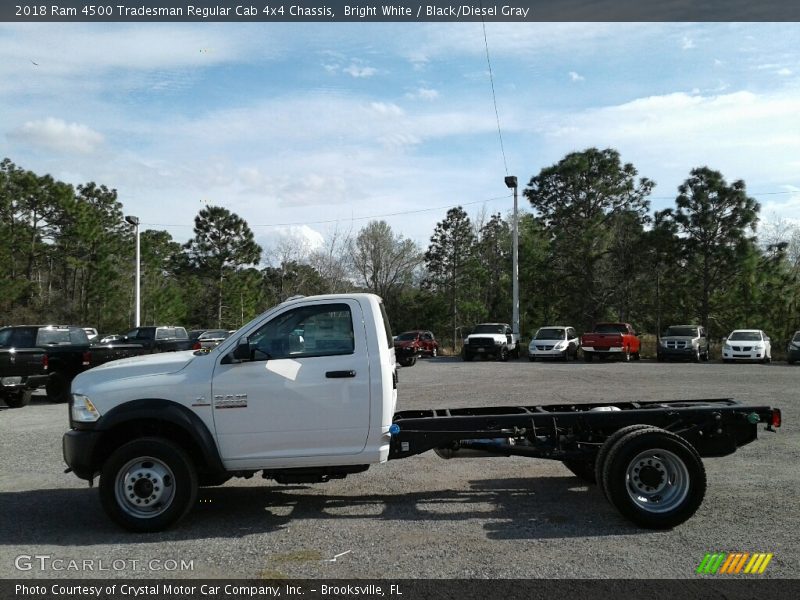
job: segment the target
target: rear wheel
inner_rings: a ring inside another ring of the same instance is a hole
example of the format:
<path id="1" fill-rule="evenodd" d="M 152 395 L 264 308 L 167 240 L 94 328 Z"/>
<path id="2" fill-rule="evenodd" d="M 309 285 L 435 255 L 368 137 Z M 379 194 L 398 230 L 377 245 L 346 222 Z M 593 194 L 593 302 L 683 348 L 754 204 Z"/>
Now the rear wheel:
<path id="1" fill-rule="evenodd" d="M 100 482 L 100 498 L 104 509 L 111 519 L 124 528 L 135 532 L 149 532 L 162 531 L 178 521 L 192 508 L 197 495 L 198 480 L 194 464 L 184 450 L 172 442 L 162 438 L 141 438 L 123 445 L 114 451 L 102 467 Z"/>
<path id="2" fill-rule="evenodd" d="M 606 460 L 610 451 L 620 439 L 632 432 L 647 429 L 658 429 L 653 426 L 645 424 L 636 424 L 624 427 L 616 431 L 608 437 L 599 450 L 594 465 L 595 475 L 595 479 L 599 484 L 600 489 L 607 498 L 607 494 L 603 480 L 603 472 Z"/>
<path id="3" fill-rule="evenodd" d="M 9 408 L 20 408 L 29 404 L 31 399 L 32 392 L 29 390 L 22 390 L 20 391 L 12 392 L 5 396 L 3 399 Z"/>
<path id="4" fill-rule="evenodd" d="M 677 526 L 689 519 L 702 503 L 706 488 L 706 476 L 703 464 L 696 450 L 681 437 L 665 430 L 655 428 L 631 432 L 619 440 L 609 453 L 603 472 L 603 480 L 609 501 L 627 518 L 643 528 L 665 529 Z"/>

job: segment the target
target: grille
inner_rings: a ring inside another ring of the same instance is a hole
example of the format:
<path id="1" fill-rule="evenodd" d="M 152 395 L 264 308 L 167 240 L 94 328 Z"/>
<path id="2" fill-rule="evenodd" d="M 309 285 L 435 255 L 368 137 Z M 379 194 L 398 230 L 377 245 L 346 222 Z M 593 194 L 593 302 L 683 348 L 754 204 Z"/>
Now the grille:
<path id="1" fill-rule="evenodd" d="M 469 343 L 470 347 L 494 347 L 494 338 L 488 338 L 480 337 L 476 338 L 474 337 L 469 339 Z"/>
<path id="2" fill-rule="evenodd" d="M 536 349 L 542 351 L 548 351 L 552 350 L 554 346 L 552 345 L 536 345 Z"/>
<path id="3" fill-rule="evenodd" d="M 732 349 L 737 352 L 741 351 L 744 352 L 748 352 L 752 351 L 752 346 L 732 346 Z"/>
<path id="4" fill-rule="evenodd" d="M 666 340 L 666 347 L 669 349 L 686 349 L 688 346 L 686 341 L 680 340 Z"/>

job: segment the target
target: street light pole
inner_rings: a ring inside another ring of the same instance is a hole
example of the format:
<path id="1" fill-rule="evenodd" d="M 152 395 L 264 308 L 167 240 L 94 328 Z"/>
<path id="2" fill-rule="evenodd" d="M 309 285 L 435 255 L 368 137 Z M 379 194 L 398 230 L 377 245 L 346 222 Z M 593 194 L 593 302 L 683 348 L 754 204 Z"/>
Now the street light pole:
<path id="1" fill-rule="evenodd" d="M 518 181 L 516 176 L 506 176 L 504 181 L 507 187 L 513 190 L 513 197 L 514 201 L 513 208 L 512 237 L 512 299 L 513 305 L 512 328 L 515 336 L 520 336 L 519 292 L 518 259 Z"/>
<path id="2" fill-rule="evenodd" d="M 138 328 L 140 325 L 140 308 L 141 304 L 140 299 L 140 241 L 139 218 L 135 216 L 127 215 L 124 220 L 135 228 L 136 248 L 136 260 L 135 283 L 135 324 L 134 326 Z"/>

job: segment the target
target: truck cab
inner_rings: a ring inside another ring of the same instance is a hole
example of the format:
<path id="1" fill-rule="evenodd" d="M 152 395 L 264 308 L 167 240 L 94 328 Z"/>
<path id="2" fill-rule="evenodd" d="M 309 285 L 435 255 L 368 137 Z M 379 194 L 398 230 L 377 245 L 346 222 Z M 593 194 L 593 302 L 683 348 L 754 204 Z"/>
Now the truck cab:
<path id="1" fill-rule="evenodd" d="M 280 482 L 316 482 L 365 470 L 370 465 L 388 460 L 391 424 L 397 401 L 395 362 L 391 332 L 381 300 L 370 293 L 301 298 L 288 301 L 262 314 L 213 349 L 159 354 L 115 361 L 79 375 L 71 384 L 70 429 L 64 436 L 64 459 L 77 476 L 90 481 L 99 474 L 101 499 L 111 518 L 127 528 L 139 531 L 159 530 L 183 516 L 199 485 L 222 482 L 234 475 L 250 476 L 257 471 Z"/>

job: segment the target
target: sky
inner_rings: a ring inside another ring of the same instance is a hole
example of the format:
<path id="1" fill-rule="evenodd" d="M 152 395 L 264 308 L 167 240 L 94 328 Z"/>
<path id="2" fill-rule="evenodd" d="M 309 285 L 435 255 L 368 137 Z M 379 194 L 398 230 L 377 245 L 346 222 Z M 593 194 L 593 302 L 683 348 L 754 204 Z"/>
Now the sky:
<path id="1" fill-rule="evenodd" d="M 460 23 L 175 23 L 141 24 L 86 23 L 0 24 L 0 154 L 22 168 L 75 184 L 92 181 L 117 189 L 126 214 L 138 215 L 144 228 L 168 230 L 179 243 L 191 238 L 194 217 L 206 205 L 221 205 L 245 218 L 269 258 L 282 240 L 297 239 L 315 248 L 332 235 L 354 235 L 373 218 L 386 220 L 395 232 L 425 246 L 449 207 L 461 205 L 474 217 L 509 212 L 514 204 L 503 177 L 517 175 L 521 192 L 532 176 L 576 150 L 611 147 L 657 184 L 650 199 L 655 210 L 669 207 L 692 168 L 706 166 L 721 171 L 729 182 L 742 178 L 762 207 L 762 219 L 800 221 L 800 24 L 673 23 L 486 23 Z"/>

